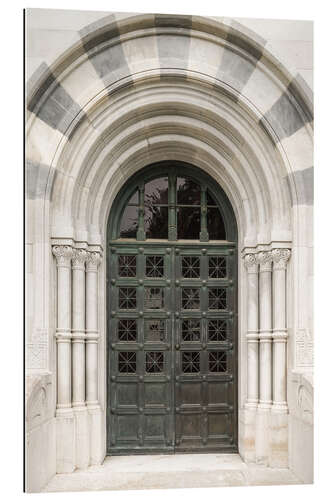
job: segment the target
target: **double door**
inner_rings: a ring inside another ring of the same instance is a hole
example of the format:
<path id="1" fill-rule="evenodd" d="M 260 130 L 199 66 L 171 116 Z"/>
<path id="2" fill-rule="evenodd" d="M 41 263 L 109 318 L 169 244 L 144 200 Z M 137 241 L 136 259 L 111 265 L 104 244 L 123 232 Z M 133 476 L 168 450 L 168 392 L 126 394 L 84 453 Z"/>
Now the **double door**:
<path id="1" fill-rule="evenodd" d="M 112 244 L 109 249 L 108 290 L 107 449 L 108 454 L 211 452 L 237 452 L 237 412 L 236 253 L 234 246 L 206 244 L 167 246 L 142 242 L 138 245 Z"/>

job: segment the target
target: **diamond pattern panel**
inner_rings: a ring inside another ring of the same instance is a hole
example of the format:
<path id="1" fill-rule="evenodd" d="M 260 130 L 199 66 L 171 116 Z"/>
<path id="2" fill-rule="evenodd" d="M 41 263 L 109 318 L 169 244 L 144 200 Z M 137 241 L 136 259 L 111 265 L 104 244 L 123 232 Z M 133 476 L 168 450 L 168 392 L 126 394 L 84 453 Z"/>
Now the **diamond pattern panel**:
<path id="1" fill-rule="evenodd" d="M 164 306 L 164 289 L 162 288 L 150 287 L 145 287 L 144 304 L 145 308 L 148 309 L 162 309 Z"/>
<path id="2" fill-rule="evenodd" d="M 156 278 L 160 278 L 164 276 L 164 256 L 154 255 L 152 256 L 147 256 L 146 259 L 146 275 L 147 277 Z"/>
<path id="3" fill-rule="evenodd" d="M 123 320 L 119 320 L 118 323 L 118 340 L 121 342 L 135 342 L 137 339 L 137 325 L 136 320 L 129 319 L 125 319 Z"/>
<path id="4" fill-rule="evenodd" d="M 119 352 L 118 355 L 118 369 L 119 373 L 135 373 L 136 371 L 136 352 L 128 352 L 124 351 L 126 352 Z"/>
<path id="5" fill-rule="evenodd" d="M 162 352 L 155 351 L 151 352 L 147 352 L 146 355 L 146 372 L 149 373 L 159 373 L 163 372 L 164 368 L 164 353 Z"/>
<path id="6" fill-rule="evenodd" d="M 221 279 L 226 278 L 227 274 L 226 258 L 223 256 L 212 256 L 210 257 L 209 258 L 209 278 L 219 278 Z"/>
<path id="7" fill-rule="evenodd" d="M 181 331 L 182 335 L 182 339 L 184 342 L 199 341 L 201 336 L 200 333 L 200 320 L 194 319 L 190 319 L 188 320 L 183 320 L 182 323 L 182 329 Z"/>
<path id="8" fill-rule="evenodd" d="M 209 288 L 208 297 L 208 308 L 211 310 L 225 310 L 227 307 L 227 298 L 226 289 L 224 288 Z"/>
<path id="9" fill-rule="evenodd" d="M 214 320 L 209 320 L 208 325 L 208 340 L 214 342 L 226 341 L 227 339 L 227 321 L 219 319 L 212 319 Z"/>
<path id="10" fill-rule="evenodd" d="M 137 305 L 136 288 L 132 287 L 120 287 L 119 290 L 119 308 L 122 309 L 135 309 Z"/>
<path id="11" fill-rule="evenodd" d="M 136 275 L 136 256 L 134 255 L 119 255 L 118 260 L 118 273 L 119 277 L 135 277 Z"/>
<path id="12" fill-rule="evenodd" d="M 182 352 L 182 369 L 183 373 L 196 373 L 200 372 L 200 352 L 192 351 L 186 351 Z"/>
<path id="13" fill-rule="evenodd" d="M 195 310 L 200 309 L 200 289 L 198 288 L 182 288 L 182 299 L 181 297 L 182 305 L 182 309 L 188 309 Z"/>
<path id="14" fill-rule="evenodd" d="M 219 372 L 226 372 L 227 370 L 227 357 L 226 352 L 222 351 L 213 351 L 209 353 L 209 371 L 214 373 Z"/>
<path id="15" fill-rule="evenodd" d="M 182 277 L 185 278 L 200 278 L 200 257 L 194 256 L 185 256 L 183 257 L 182 258 Z"/>

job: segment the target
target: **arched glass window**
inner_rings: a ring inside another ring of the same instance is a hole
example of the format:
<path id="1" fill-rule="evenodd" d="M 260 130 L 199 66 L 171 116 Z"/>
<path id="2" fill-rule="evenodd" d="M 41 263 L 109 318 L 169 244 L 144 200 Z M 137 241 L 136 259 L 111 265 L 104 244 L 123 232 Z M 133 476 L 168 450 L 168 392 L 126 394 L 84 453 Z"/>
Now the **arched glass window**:
<path id="1" fill-rule="evenodd" d="M 191 177 L 183 175 L 176 175 L 172 173 L 140 183 L 130 198 L 123 210 L 121 218 L 119 238 L 134 238 L 140 241 L 147 239 L 192 240 L 208 241 L 213 240 L 226 240 L 226 229 L 220 208 L 209 188 Z"/>

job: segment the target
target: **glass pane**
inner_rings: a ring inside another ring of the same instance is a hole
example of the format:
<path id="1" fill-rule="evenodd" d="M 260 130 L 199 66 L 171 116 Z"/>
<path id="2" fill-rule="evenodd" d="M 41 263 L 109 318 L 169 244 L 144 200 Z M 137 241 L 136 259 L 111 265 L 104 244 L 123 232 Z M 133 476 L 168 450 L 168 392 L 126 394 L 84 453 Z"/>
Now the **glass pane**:
<path id="1" fill-rule="evenodd" d="M 190 205 L 200 205 L 201 195 L 201 189 L 199 184 L 195 183 L 192 179 L 188 178 L 178 177 L 177 180 L 177 204 Z"/>
<path id="2" fill-rule="evenodd" d="M 227 307 L 227 299 L 226 288 L 209 288 L 208 293 L 208 298 L 209 302 L 208 307 L 210 310 L 214 310 L 218 309 L 225 310 Z"/>
<path id="3" fill-rule="evenodd" d="M 164 256 L 157 255 L 153 255 L 151 256 L 146 256 L 146 276 L 149 277 L 155 278 L 159 278 L 164 276 Z"/>
<path id="4" fill-rule="evenodd" d="M 182 309 L 200 309 L 200 289 L 198 288 L 182 288 L 182 298 L 181 296 L 182 304 Z"/>
<path id="5" fill-rule="evenodd" d="M 222 217 L 218 208 L 207 208 L 207 227 L 210 240 L 226 240 L 226 235 L 224 223 Z"/>
<path id="6" fill-rule="evenodd" d="M 216 206 L 217 204 L 214 199 L 210 193 L 209 189 L 208 191 L 207 189 L 207 205 L 214 205 Z"/>
<path id="7" fill-rule="evenodd" d="M 151 205 L 145 207 L 144 225 L 145 226 L 146 238 L 168 239 L 168 207 L 160 207 Z"/>
<path id="8" fill-rule="evenodd" d="M 188 207 L 189 208 L 177 208 L 177 235 L 178 239 L 194 239 L 198 240 L 200 233 L 200 209 Z"/>
<path id="9" fill-rule="evenodd" d="M 132 287 L 131 288 L 127 287 L 121 287 L 123 288 L 119 288 L 119 308 L 122 309 L 135 309 L 136 307 L 136 288 Z"/>
<path id="10" fill-rule="evenodd" d="M 226 372 L 227 370 L 227 356 L 225 352 L 221 351 L 214 351 L 209 353 L 209 371 L 212 372 Z"/>
<path id="11" fill-rule="evenodd" d="M 226 257 L 222 256 L 210 256 L 209 259 L 209 277 L 212 278 L 226 278 L 227 274 Z"/>
<path id="12" fill-rule="evenodd" d="M 191 319 L 187 320 L 183 320 L 182 323 L 182 341 L 187 342 L 200 341 L 200 320 L 194 319 Z"/>
<path id="13" fill-rule="evenodd" d="M 120 255 L 118 258 L 118 273 L 119 277 L 135 277 L 136 275 L 136 256 L 134 255 Z"/>
<path id="14" fill-rule="evenodd" d="M 165 320 L 155 319 L 153 320 L 145 320 L 145 341 L 152 342 L 164 342 L 165 340 Z"/>
<path id="15" fill-rule="evenodd" d="M 137 327 L 136 320 L 134 319 L 125 319 L 123 320 L 118 320 L 118 338 L 120 342 L 135 342 L 137 339 Z"/>
<path id="16" fill-rule="evenodd" d="M 144 303 L 144 307 L 148 309 L 162 309 L 164 306 L 164 289 L 162 288 L 148 287 L 145 288 Z"/>
<path id="17" fill-rule="evenodd" d="M 227 337 L 227 323 L 225 320 L 219 319 L 212 319 L 214 320 L 209 320 L 208 325 L 208 340 L 213 342 L 226 341 Z"/>
<path id="18" fill-rule="evenodd" d="M 124 211 L 121 221 L 120 232 L 120 237 L 125 238 L 135 238 L 136 236 L 138 225 L 138 209 L 135 207 L 127 206 Z"/>
<path id="19" fill-rule="evenodd" d="M 139 199 L 138 190 L 136 190 L 130 199 L 128 203 L 129 204 L 133 204 L 138 205 L 139 201 Z"/>
<path id="20" fill-rule="evenodd" d="M 157 352 L 153 351 L 155 352 L 147 352 L 146 355 L 146 372 L 149 373 L 158 373 L 163 372 L 164 358 L 164 353 L 162 352 Z"/>
<path id="21" fill-rule="evenodd" d="M 159 178 L 151 181 L 145 184 L 145 195 L 144 200 L 145 204 L 155 204 L 153 205 L 159 204 L 168 205 L 168 178 Z"/>
<path id="22" fill-rule="evenodd" d="M 198 256 L 185 256 L 183 257 L 182 258 L 182 277 L 187 278 L 200 278 L 200 257 Z"/>
<path id="23" fill-rule="evenodd" d="M 118 371 L 121 373 L 135 373 L 136 371 L 136 352 L 119 352 L 118 357 Z"/>
<path id="24" fill-rule="evenodd" d="M 188 351 L 190 352 L 182 352 L 182 369 L 183 373 L 196 373 L 200 372 L 200 352 Z"/>

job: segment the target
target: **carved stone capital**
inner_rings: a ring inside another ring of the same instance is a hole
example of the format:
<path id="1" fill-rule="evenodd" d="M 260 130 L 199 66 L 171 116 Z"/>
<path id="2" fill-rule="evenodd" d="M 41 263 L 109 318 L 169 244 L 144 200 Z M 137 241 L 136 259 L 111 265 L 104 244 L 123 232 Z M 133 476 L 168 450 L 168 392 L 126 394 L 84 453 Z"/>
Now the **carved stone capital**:
<path id="1" fill-rule="evenodd" d="M 244 257 L 244 264 L 249 274 L 252 273 L 257 273 L 258 271 L 258 262 L 257 255 L 253 254 L 246 254 Z"/>
<path id="2" fill-rule="evenodd" d="M 97 269 L 102 259 L 101 253 L 93 251 L 95 252 L 86 252 L 88 253 L 87 262 L 87 271 L 96 272 L 97 272 Z"/>
<path id="3" fill-rule="evenodd" d="M 260 272 L 262 272 L 271 271 L 272 265 L 272 252 L 270 251 L 261 251 L 263 252 L 259 252 L 257 258 L 258 258 L 258 262 L 260 265 Z"/>
<path id="4" fill-rule="evenodd" d="M 291 253 L 292 252 L 288 249 L 276 249 L 272 250 L 272 256 L 274 265 L 274 269 L 286 269 L 287 265 L 287 261 L 289 260 Z"/>
<path id="5" fill-rule="evenodd" d="M 83 270 L 84 268 L 85 263 L 88 257 L 88 253 L 86 250 L 82 249 L 73 249 L 72 265 L 73 269 L 79 269 Z"/>
<path id="6" fill-rule="evenodd" d="M 68 267 L 70 264 L 71 259 L 73 255 L 73 249 L 71 246 L 65 245 L 57 245 L 52 247 L 52 252 L 53 254 L 56 258 L 58 267 Z"/>

